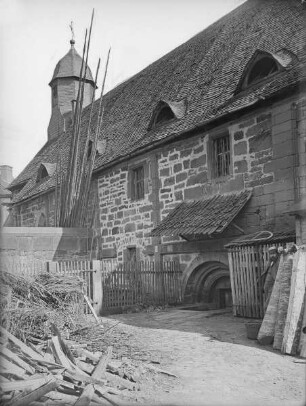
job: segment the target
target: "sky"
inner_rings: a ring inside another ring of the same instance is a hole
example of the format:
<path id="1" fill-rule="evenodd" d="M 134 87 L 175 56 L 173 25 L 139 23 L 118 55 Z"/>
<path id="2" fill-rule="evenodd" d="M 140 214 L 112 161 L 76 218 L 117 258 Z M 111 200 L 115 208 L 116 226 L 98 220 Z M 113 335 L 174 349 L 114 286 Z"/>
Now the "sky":
<path id="1" fill-rule="evenodd" d="M 111 89 L 193 36 L 244 2 L 244 0 L 51 0 L 0 0 L 0 159 L 0 165 L 12 165 L 14 178 L 19 174 L 47 140 L 47 129 L 51 113 L 51 90 L 48 84 L 52 77 L 56 64 L 70 49 L 71 32 L 69 26 L 73 22 L 77 52 L 82 53 L 85 29 L 89 27 L 92 9 L 95 13 L 89 59 L 89 66 L 94 74 L 100 56 L 103 67 L 108 50 L 111 46 L 111 54 L 106 86 L 106 91 Z M 100 90 L 103 75 L 101 69 L 98 84 Z"/>

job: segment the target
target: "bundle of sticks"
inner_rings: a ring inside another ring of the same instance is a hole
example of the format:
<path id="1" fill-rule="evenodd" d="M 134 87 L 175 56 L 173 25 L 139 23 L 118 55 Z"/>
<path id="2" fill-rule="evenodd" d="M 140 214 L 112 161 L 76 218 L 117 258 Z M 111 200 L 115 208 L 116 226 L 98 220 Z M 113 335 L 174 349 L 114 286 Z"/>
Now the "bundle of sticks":
<path id="1" fill-rule="evenodd" d="M 2 325 L 6 326 L 8 330 L 22 340 L 28 339 L 32 336 L 37 337 L 42 339 L 49 334 L 51 322 L 56 321 L 57 325 L 62 329 L 76 328 L 77 325 L 83 323 L 84 311 L 84 280 L 77 276 L 73 275 L 61 275 L 56 273 L 42 272 L 32 277 L 14 274 L 1 271 L 0 276 L 1 291 L 5 286 L 8 294 L 3 298 L 7 298 L 5 305 L 2 306 L 2 317 L 4 316 L 5 321 Z"/>

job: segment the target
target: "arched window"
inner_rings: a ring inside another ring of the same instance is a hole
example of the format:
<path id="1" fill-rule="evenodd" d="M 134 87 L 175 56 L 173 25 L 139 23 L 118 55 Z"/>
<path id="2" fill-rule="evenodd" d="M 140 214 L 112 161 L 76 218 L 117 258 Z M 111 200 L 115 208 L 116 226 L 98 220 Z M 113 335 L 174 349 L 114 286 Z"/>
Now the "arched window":
<path id="1" fill-rule="evenodd" d="M 268 56 L 265 56 L 261 58 L 253 65 L 248 75 L 247 81 L 247 85 L 257 82 L 272 74 L 273 73 L 278 71 L 278 67 L 276 62 L 273 58 Z"/>

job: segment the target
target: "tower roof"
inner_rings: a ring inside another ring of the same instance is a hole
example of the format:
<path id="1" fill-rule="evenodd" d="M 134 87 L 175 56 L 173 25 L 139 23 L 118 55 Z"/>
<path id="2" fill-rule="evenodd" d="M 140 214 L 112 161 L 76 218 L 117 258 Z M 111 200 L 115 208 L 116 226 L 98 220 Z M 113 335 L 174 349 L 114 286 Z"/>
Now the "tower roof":
<path id="1" fill-rule="evenodd" d="M 59 78 L 63 78 L 72 77 L 79 78 L 82 64 L 82 58 L 74 48 L 74 40 L 70 40 L 71 48 L 69 51 L 57 64 L 54 71 L 53 76 L 49 84 L 50 86 L 54 80 Z M 86 80 L 90 81 L 94 83 L 94 82 L 90 68 L 88 66 L 86 74 Z"/>

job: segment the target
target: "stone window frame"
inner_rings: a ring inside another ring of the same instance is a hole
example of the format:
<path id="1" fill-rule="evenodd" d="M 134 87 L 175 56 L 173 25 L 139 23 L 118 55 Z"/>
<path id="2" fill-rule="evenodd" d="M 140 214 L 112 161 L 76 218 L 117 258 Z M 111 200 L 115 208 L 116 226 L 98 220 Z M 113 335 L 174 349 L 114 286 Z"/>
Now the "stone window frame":
<path id="1" fill-rule="evenodd" d="M 135 202 L 144 200 L 146 195 L 148 192 L 148 184 L 149 170 L 149 166 L 147 160 L 145 160 L 132 164 L 130 164 L 128 168 L 128 187 L 127 189 L 128 197 L 130 200 Z M 133 187 L 134 181 L 134 175 L 135 171 L 140 168 L 143 168 L 143 195 L 144 196 L 140 197 L 135 196 L 135 188 Z"/>
<path id="2" fill-rule="evenodd" d="M 217 182 L 221 182 L 228 179 L 228 178 L 232 177 L 233 173 L 233 144 L 231 134 L 228 128 L 224 128 L 219 130 L 219 131 L 215 133 L 210 135 L 208 139 L 207 151 L 208 167 L 208 178 L 213 181 Z M 218 175 L 216 172 L 215 148 L 215 142 L 219 139 L 223 138 L 228 136 L 229 146 L 229 155 L 228 174 L 222 175 Z"/>

